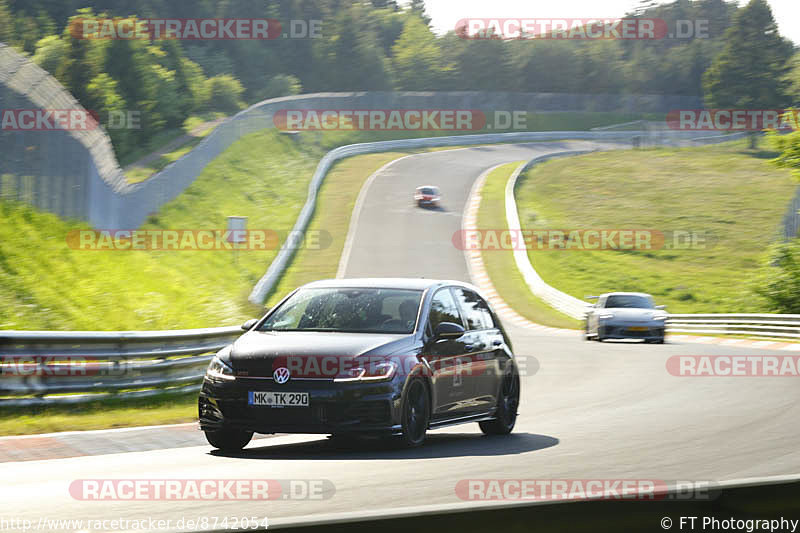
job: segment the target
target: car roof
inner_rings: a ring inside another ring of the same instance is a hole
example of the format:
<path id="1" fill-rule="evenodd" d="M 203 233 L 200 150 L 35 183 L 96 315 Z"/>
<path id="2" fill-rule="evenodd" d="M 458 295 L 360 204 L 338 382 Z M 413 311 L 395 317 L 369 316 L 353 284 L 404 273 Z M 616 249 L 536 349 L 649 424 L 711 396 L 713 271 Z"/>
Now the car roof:
<path id="1" fill-rule="evenodd" d="M 601 297 L 606 297 L 614 295 L 622 295 L 639 296 L 651 298 L 653 296 L 647 293 L 637 292 L 609 292 L 611 293 L 606 293 L 601 295 Z"/>
<path id="2" fill-rule="evenodd" d="M 460 281 L 450 280 L 443 280 L 423 278 L 345 278 L 343 279 L 327 279 L 315 281 L 302 286 L 305 288 L 318 288 L 335 287 L 358 288 L 385 288 L 404 289 L 423 290 L 442 285 L 457 285 L 472 289 L 477 291 L 477 289 L 469 284 Z"/>

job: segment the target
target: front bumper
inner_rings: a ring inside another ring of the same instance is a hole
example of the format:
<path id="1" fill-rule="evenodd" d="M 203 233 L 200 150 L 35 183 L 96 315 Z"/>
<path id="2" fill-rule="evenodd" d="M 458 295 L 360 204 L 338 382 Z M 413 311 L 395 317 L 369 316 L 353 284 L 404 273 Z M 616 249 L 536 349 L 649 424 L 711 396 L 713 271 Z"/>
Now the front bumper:
<path id="1" fill-rule="evenodd" d="M 396 433 L 400 431 L 401 394 L 402 382 L 396 377 L 390 381 L 373 383 L 365 382 L 353 382 L 335 383 L 331 380 L 295 380 L 279 385 L 270 379 L 236 377 L 236 380 L 223 382 L 204 380 L 198 403 L 200 426 L 202 430 L 241 429 L 258 433 L 319 433 L 323 434 L 367 432 L 376 433 Z M 276 407 L 248 405 L 248 391 L 309 392 L 309 407 Z"/>
<path id="2" fill-rule="evenodd" d="M 634 339 L 657 340 L 663 339 L 665 335 L 665 326 L 664 321 L 640 322 L 607 321 L 601 322 L 598 326 L 598 334 L 605 339 Z"/>

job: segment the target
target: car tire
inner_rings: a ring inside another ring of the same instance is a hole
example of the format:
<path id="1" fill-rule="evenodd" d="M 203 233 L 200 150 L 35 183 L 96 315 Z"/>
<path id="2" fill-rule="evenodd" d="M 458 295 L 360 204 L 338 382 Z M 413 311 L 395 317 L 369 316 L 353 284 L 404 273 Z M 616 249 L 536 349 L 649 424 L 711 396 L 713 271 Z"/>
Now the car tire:
<path id="1" fill-rule="evenodd" d="M 584 332 L 584 340 L 586 341 L 590 341 L 593 339 L 592 338 L 589 332 L 589 328 L 588 323 L 585 325 Z"/>
<path id="2" fill-rule="evenodd" d="M 229 452 L 240 451 L 249 443 L 253 435 L 253 431 L 221 428 L 223 429 L 211 431 L 208 430 L 204 431 L 207 440 L 210 445 L 222 451 Z"/>
<path id="3" fill-rule="evenodd" d="M 602 332 L 602 329 L 598 326 L 595 337 L 595 340 L 598 342 L 603 342 L 604 339 L 601 332 Z"/>
<path id="4" fill-rule="evenodd" d="M 403 397 L 402 408 L 402 433 L 399 440 L 406 447 L 418 447 L 424 443 L 431 415 L 431 403 L 426 382 L 421 378 L 412 378 L 409 382 Z"/>
<path id="5" fill-rule="evenodd" d="M 663 336 L 661 337 L 655 341 L 654 342 L 658 344 L 663 344 L 665 343 L 665 339 Z"/>
<path id="6" fill-rule="evenodd" d="M 497 408 L 496 417 L 492 420 L 479 422 L 479 427 L 484 434 L 491 435 L 506 435 L 512 432 L 516 422 L 520 396 L 520 380 L 519 375 L 512 365 L 511 369 L 506 372 L 501 385 Z"/>

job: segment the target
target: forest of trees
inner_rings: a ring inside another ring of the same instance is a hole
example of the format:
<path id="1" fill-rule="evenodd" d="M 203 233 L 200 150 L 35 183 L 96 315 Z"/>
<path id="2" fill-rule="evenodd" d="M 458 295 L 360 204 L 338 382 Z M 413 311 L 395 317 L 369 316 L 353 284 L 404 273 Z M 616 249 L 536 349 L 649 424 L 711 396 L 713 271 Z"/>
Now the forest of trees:
<path id="1" fill-rule="evenodd" d="M 142 129 L 110 131 L 118 153 L 123 153 L 161 130 L 179 127 L 189 115 L 210 111 L 231 112 L 262 99 L 301 92 L 365 90 L 485 90 L 542 92 L 704 95 L 712 87 L 715 101 L 732 106 L 723 93 L 728 84 L 722 76 L 702 78 L 717 57 L 725 53 L 734 58 L 741 50 L 730 49 L 733 40 L 728 32 L 740 7 L 722 0 L 679 0 L 662 6 L 644 0 L 632 16 L 664 19 L 671 28 L 676 20 L 709 20 L 708 38 L 580 41 L 538 39 L 512 40 L 463 39 L 453 31 L 438 37 L 432 30 L 422 0 L 399 6 L 395 0 L 276 0 L 265 2 L 246 0 L 0 0 L 0 39 L 23 51 L 62 82 L 86 108 L 103 113 L 123 109 L 140 111 Z M 186 18 L 215 17 L 321 20 L 321 38 L 260 40 L 78 40 L 70 33 L 70 19 L 93 17 Z M 781 106 L 790 104 L 800 82 L 785 82 L 779 87 Z M 770 57 L 793 55 L 793 46 L 776 34 L 769 46 L 782 43 Z M 724 57 L 715 72 L 726 73 Z M 774 71 L 786 76 L 784 65 L 776 65 Z"/>

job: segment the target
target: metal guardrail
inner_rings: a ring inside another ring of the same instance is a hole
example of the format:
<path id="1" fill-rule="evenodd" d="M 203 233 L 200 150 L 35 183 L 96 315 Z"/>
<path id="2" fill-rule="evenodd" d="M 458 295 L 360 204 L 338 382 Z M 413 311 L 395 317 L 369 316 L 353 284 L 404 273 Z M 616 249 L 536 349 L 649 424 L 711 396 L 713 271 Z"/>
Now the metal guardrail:
<path id="1" fill-rule="evenodd" d="M 790 314 L 759 314 L 736 313 L 732 314 L 670 314 L 667 323 L 667 331 L 673 333 L 744 335 L 750 337 L 769 339 L 800 339 L 800 315 Z M 573 318 L 580 320 L 584 320 L 589 303 L 557 289 L 546 283 L 534 268 L 526 250 L 514 250 L 514 257 L 516 265 L 532 293 L 557 310 Z M 505 188 L 505 199 L 507 227 L 513 231 L 521 228 L 515 196 L 515 188 L 519 175 L 524 171 L 534 165 L 553 158 L 577 155 L 592 152 L 587 150 L 555 153 L 537 157 L 519 166 L 510 176 Z M 712 143 L 740 138 L 746 134 L 735 135 L 696 137 L 690 140 L 695 143 Z"/>
<path id="2" fill-rule="evenodd" d="M 231 343 L 242 332 L 239 326 L 190 330 L 102 332 L 0 331 L 0 407 L 74 403 L 118 397 L 133 398 L 165 393 L 178 393 L 198 390 L 212 353 Z"/>
<path id="3" fill-rule="evenodd" d="M 749 337 L 787 339 L 800 339 L 800 314 L 757 314 L 735 313 L 733 314 L 670 314 L 667 323 L 667 331 L 675 333 L 719 334 L 744 335 Z"/>

